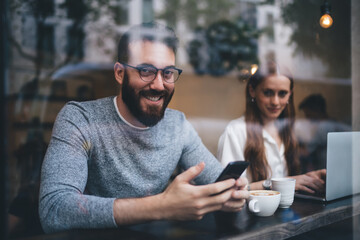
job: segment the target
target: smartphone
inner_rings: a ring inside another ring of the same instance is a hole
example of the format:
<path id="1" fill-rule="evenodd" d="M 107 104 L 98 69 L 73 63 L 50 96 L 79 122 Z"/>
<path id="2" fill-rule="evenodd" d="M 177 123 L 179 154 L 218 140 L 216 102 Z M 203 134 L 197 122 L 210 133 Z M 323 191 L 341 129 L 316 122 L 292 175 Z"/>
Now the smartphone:
<path id="1" fill-rule="evenodd" d="M 226 167 L 219 176 L 215 182 L 217 182 L 229 179 L 230 178 L 238 179 L 248 166 L 249 164 L 249 162 L 243 161 L 235 161 L 228 163 L 228 165 Z"/>

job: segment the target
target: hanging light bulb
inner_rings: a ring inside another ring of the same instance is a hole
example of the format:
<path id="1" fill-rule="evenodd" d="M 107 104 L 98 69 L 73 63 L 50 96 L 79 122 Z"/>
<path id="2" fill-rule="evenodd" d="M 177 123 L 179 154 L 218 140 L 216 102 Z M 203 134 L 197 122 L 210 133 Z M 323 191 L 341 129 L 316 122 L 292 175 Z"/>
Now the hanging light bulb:
<path id="1" fill-rule="evenodd" d="M 332 17 L 328 14 L 324 14 L 320 19 L 320 23 L 321 27 L 326 28 L 328 28 L 332 26 L 333 22 L 333 21 Z"/>
<path id="2" fill-rule="evenodd" d="M 252 64 L 251 67 L 251 71 L 250 69 L 251 75 L 254 75 L 258 69 L 258 65 L 256 64 Z"/>
<path id="3" fill-rule="evenodd" d="M 331 7 L 330 5 L 326 0 L 323 5 L 321 7 L 321 13 L 322 15 L 320 19 L 320 23 L 321 27 L 326 28 L 328 28 L 332 26 L 333 22 L 333 20 L 330 14 L 331 14 Z"/>

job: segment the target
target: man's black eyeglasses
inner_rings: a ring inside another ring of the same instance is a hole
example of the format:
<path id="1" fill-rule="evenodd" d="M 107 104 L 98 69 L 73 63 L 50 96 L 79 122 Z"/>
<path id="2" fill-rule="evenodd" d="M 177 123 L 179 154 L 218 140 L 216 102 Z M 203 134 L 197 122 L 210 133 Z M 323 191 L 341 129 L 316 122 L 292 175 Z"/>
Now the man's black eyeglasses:
<path id="1" fill-rule="evenodd" d="M 177 81 L 179 77 L 182 72 L 182 70 L 172 66 L 167 67 L 160 69 L 150 65 L 136 66 L 137 67 L 133 66 L 123 63 L 121 63 L 125 66 L 130 67 L 136 69 L 139 73 L 141 79 L 146 82 L 150 82 L 154 80 L 156 78 L 158 71 L 160 71 L 161 70 L 162 76 L 165 82 L 169 83 L 173 83 Z"/>

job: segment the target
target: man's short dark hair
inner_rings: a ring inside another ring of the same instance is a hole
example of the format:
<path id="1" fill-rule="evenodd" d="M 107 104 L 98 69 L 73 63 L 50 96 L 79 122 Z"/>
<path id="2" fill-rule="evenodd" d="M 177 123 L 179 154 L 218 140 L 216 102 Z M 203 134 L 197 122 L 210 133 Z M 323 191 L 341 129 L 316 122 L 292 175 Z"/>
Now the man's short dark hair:
<path id="1" fill-rule="evenodd" d="M 326 113 L 326 102 L 324 97 L 320 94 L 312 94 L 307 97 L 299 104 L 299 108 L 300 110 L 305 109 L 307 109 L 315 111 L 321 113 Z"/>
<path id="2" fill-rule="evenodd" d="M 145 23 L 131 27 L 128 31 L 123 34 L 118 44 L 118 62 L 123 63 L 127 63 L 129 58 L 129 48 L 128 50 L 129 43 L 134 42 L 140 40 L 142 41 L 159 42 L 164 44 L 173 50 L 174 53 L 176 53 L 178 42 L 176 35 L 172 28 L 155 22 L 148 22 L 150 23 Z"/>

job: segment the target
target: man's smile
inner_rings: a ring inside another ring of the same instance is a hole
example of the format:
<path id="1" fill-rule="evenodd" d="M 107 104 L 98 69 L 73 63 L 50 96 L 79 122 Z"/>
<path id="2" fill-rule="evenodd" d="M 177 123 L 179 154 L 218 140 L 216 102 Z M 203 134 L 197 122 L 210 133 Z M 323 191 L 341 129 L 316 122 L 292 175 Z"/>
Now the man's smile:
<path id="1" fill-rule="evenodd" d="M 146 90 L 147 91 L 142 91 L 138 94 L 142 97 L 149 101 L 150 101 L 150 105 L 151 103 L 156 104 L 161 104 L 165 101 L 164 100 L 168 94 L 166 91 L 162 91 Z"/>
<path id="2" fill-rule="evenodd" d="M 143 95 L 143 97 L 151 101 L 156 102 L 160 100 L 163 96 L 161 95 L 162 96 L 157 96 Z"/>

